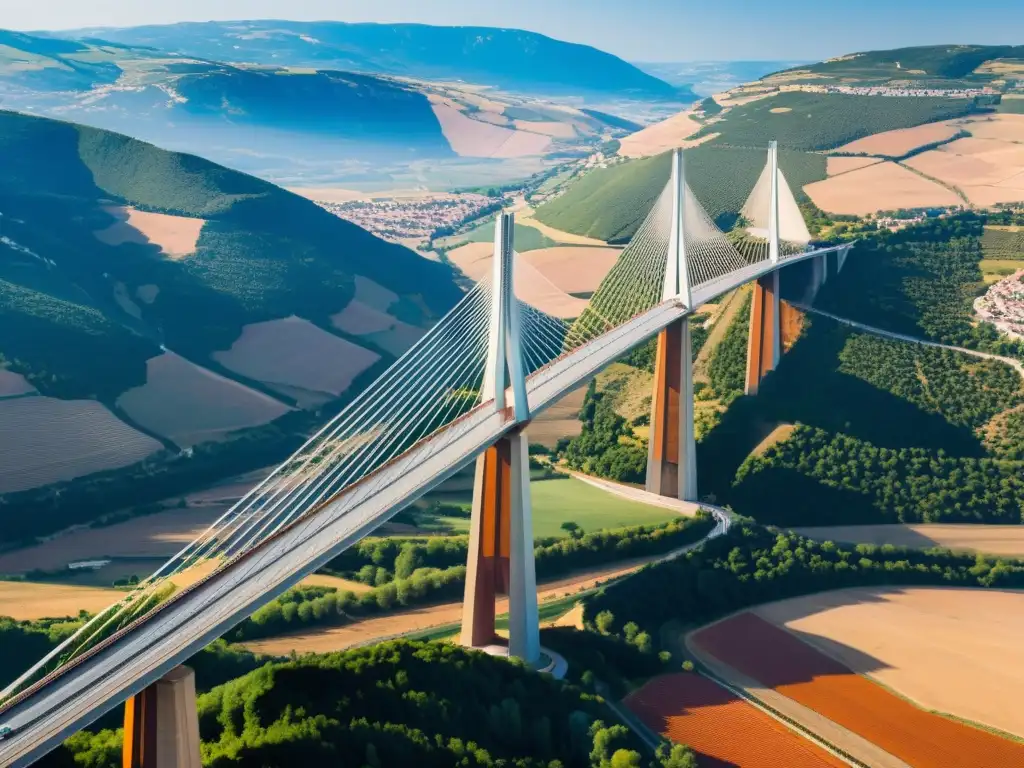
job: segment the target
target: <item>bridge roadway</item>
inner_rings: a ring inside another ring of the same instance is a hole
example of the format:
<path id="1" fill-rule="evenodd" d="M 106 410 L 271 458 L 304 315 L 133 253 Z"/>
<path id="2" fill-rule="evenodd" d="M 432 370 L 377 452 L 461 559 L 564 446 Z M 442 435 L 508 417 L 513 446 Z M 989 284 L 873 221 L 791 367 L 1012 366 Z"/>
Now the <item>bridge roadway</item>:
<path id="1" fill-rule="evenodd" d="M 224 564 L 207 578 L 178 593 L 157 608 L 5 703 L 0 710 L 0 729 L 11 729 L 0 743 L 0 766 L 27 766 L 114 707 L 151 684 L 366 535 L 471 462 L 513 426 L 508 413 L 495 411 L 491 400 L 480 405 L 279 532 L 253 550 Z M 534 372 L 526 382 L 531 414 L 536 415 L 632 349 L 691 312 L 679 300 L 666 300 Z M 775 265 L 764 260 L 693 288 L 691 303 L 694 308 L 774 269 L 839 248 L 791 255 Z"/>

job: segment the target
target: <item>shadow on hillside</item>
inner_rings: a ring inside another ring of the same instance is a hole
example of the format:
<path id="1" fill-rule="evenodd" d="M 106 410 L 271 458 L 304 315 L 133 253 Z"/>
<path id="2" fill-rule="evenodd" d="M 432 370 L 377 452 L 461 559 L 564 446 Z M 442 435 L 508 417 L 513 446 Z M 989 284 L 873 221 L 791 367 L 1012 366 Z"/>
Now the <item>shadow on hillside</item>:
<path id="1" fill-rule="evenodd" d="M 783 357 L 777 370 L 764 378 L 758 395 L 736 399 L 715 428 L 698 445 L 698 469 L 701 488 L 716 495 L 720 501 L 732 501 L 736 471 L 763 438 L 767 429 L 777 424 L 799 424 L 820 429 L 831 434 L 844 434 L 875 446 L 895 449 L 921 448 L 960 457 L 981 457 L 985 455 L 984 447 L 970 429 L 951 424 L 940 414 L 927 412 L 915 405 L 852 375 L 839 372 L 839 355 L 852 331 L 848 327 L 826 322 L 813 322 L 789 353 Z M 842 493 L 831 501 L 853 502 L 857 494 Z M 786 493 L 786 503 L 802 503 L 791 493 Z M 844 515 L 836 518 L 832 522 L 857 519 Z"/>

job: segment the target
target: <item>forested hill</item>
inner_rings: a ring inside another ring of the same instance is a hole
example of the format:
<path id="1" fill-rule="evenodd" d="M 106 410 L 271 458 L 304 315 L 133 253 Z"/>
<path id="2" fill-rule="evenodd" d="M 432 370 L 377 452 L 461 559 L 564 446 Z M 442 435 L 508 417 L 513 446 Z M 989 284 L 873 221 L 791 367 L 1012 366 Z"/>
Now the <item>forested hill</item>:
<path id="1" fill-rule="evenodd" d="M 800 80 L 808 82 L 830 82 L 860 85 L 881 85 L 896 79 L 903 85 L 934 85 L 938 87 L 949 87 L 951 82 L 971 82 L 982 84 L 1005 77 L 1007 73 L 1004 64 L 1012 70 L 1014 61 L 1024 59 L 1024 45 L 1015 46 L 1003 45 L 935 45 L 853 53 L 809 65 L 802 65 L 776 74 L 791 76 L 797 72 L 804 75 Z"/>
<path id="2" fill-rule="evenodd" d="M 0 335 L 0 433 L 19 434 L 22 450 L 0 450 L 0 502 L 5 508 L 2 540 L 30 535 L 188 490 L 190 482 L 207 482 L 281 460 L 322 417 L 316 410 L 352 397 L 461 297 L 448 268 L 375 236 L 274 185 L 193 156 L 171 152 L 107 131 L 9 112 L 0 112 Z M 49 493 L 56 481 L 66 482 L 59 494 Z M 193 447 L 209 455 L 191 461 Z"/>
<path id="3" fill-rule="evenodd" d="M 612 55 L 588 46 L 560 41 L 528 31 L 482 27 L 446 27 L 412 24 L 361 24 L 256 20 L 252 21 L 191 23 L 116 29 L 96 29 L 64 34 L 93 37 L 130 45 L 141 45 L 224 61 L 241 61 L 278 65 L 284 62 L 292 65 L 398 75 L 441 80 L 460 80 L 527 92 L 560 93 L 590 93 L 643 98 L 696 99 L 686 88 L 679 90 Z"/>
<path id="4" fill-rule="evenodd" d="M 425 323 L 451 306 L 458 296 L 448 269 L 371 234 L 274 185 L 192 156 L 171 152 L 111 132 L 8 112 L 0 112 L 0 210 L 3 214 L 3 258 L 0 269 L 4 295 L 0 353 L 41 388 L 69 389 L 77 395 L 113 395 L 139 382 L 144 356 L 126 354 L 130 348 L 145 355 L 162 343 L 193 358 L 230 347 L 246 324 L 297 315 L 324 326 L 354 298 L 356 276 L 364 277 L 406 299 L 405 318 Z M 160 222 L 166 227 L 188 229 L 188 219 L 201 229 L 192 255 L 171 258 L 139 231 L 109 232 L 124 215 L 113 210 L 119 205 L 178 217 Z M 104 349 L 107 367 L 89 366 L 86 348 Z M 140 286 L 156 286 L 153 300 L 138 298 Z M 123 291 L 132 298 L 131 309 L 114 297 Z M 121 237 L 137 241 L 114 244 Z"/>

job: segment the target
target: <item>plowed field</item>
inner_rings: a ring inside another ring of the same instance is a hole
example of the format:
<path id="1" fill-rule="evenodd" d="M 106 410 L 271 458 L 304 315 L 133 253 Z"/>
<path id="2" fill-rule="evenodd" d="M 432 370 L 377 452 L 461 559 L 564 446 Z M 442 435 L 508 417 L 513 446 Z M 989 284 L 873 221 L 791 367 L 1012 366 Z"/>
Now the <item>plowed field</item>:
<path id="1" fill-rule="evenodd" d="M 676 742 L 686 744 L 696 750 L 700 767 L 723 768 L 736 765 L 742 768 L 814 768 L 847 765 L 836 757 L 791 731 L 783 725 L 732 694 L 711 680 L 700 675 L 680 673 L 656 678 L 628 697 L 624 702 L 649 728 Z"/>
<path id="2" fill-rule="evenodd" d="M 865 738 L 916 768 L 949 768 L 953 766 L 970 766 L 974 768 L 1004 768 L 1008 766 L 1024 766 L 1024 745 L 922 710 L 851 670 L 787 632 L 748 611 L 699 631 L 694 638 L 700 647 L 724 663 Z"/>

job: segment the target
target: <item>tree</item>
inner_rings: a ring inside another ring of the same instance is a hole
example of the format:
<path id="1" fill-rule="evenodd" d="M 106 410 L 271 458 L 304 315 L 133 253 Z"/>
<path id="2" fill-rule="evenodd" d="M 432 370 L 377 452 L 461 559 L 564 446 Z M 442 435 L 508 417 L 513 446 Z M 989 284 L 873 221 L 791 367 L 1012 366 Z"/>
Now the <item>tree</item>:
<path id="1" fill-rule="evenodd" d="M 661 743 L 656 751 L 656 758 L 660 768 L 697 768 L 697 761 L 695 756 L 691 749 L 683 745 L 675 744 Z"/>
<path id="2" fill-rule="evenodd" d="M 595 618 L 595 625 L 601 634 L 609 634 L 615 621 L 615 618 L 612 612 L 608 610 L 604 610 L 597 614 Z"/>
<path id="3" fill-rule="evenodd" d="M 565 521 L 560 526 L 561 530 L 566 531 L 570 537 L 575 538 L 582 536 L 583 530 L 578 524 L 572 521 Z"/>

